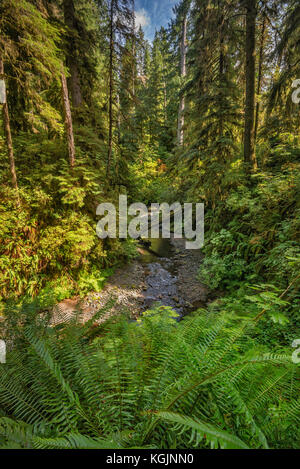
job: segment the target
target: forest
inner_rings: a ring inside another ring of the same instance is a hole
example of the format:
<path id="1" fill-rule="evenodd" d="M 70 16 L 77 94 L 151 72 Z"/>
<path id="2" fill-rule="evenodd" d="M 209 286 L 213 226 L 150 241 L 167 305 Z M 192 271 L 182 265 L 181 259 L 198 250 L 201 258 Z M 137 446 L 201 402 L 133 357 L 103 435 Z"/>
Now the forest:
<path id="1" fill-rule="evenodd" d="M 300 2 L 296 0 L 174 0 L 169 25 L 158 28 L 152 41 L 137 20 L 135 0 L 0 0 L 0 449 L 162 449 L 300 449 L 300 31 Z M 185 250 L 179 240 L 125 239 L 98 239 L 96 209 L 102 202 L 117 205 L 125 194 L 129 204 L 205 204 L 205 242 L 201 250 Z"/>

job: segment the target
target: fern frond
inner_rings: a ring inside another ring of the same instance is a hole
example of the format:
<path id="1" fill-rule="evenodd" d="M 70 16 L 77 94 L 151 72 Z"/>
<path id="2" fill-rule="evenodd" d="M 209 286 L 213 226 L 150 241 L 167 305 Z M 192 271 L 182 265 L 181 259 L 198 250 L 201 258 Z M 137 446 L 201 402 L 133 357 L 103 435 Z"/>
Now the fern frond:
<path id="1" fill-rule="evenodd" d="M 185 432 L 190 429 L 191 431 L 190 443 L 195 443 L 196 448 L 203 439 L 209 443 L 212 449 L 220 447 L 222 449 L 249 449 L 247 445 L 237 437 L 227 432 L 208 423 L 202 422 L 197 419 L 175 413 L 167 412 L 158 412 L 157 414 L 159 418 L 174 423 L 176 432 Z"/>

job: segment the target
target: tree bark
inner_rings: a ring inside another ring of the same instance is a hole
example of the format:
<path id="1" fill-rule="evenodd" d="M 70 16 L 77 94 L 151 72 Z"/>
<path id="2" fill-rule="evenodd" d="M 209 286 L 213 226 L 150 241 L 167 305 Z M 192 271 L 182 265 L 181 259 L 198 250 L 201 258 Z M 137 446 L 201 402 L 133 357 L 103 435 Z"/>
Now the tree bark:
<path id="1" fill-rule="evenodd" d="M 110 11 L 110 47 L 109 70 L 109 127 L 108 146 L 107 169 L 107 178 L 110 174 L 112 154 L 113 136 L 113 95 L 114 91 L 113 72 L 114 48 L 114 12 L 115 0 L 111 0 Z"/>
<path id="2" fill-rule="evenodd" d="M 257 167 L 255 151 L 255 141 L 254 137 L 255 123 L 255 47 L 256 43 L 255 36 L 256 31 L 257 1 L 255 0 L 246 0 L 246 65 L 246 92 L 245 115 L 244 147 L 244 158 L 245 164 L 248 170 L 256 170 Z"/>
<path id="3" fill-rule="evenodd" d="M 68 80 L 72 99 L 72 103 L 75 108 L 81 106 L 83 99 L 82 97 L 80 80 L 79 69 L 76 57 L 76 45 L 74 39 L 74 31 L 76 28 L 76 23 L 74 1 L 72 0 L 63 0 L 64 16 L 65 25 L 66 25 L 68 29 L 67 33 L 68 37 L 67 38 L 68 42 L 67 47 L 67 65 L 70 73 L 70 77 Z"/>
<path id="4" fill-rule="evenodd" d="M 185 97 L 183 93 L 181 93 L 179 106 L 178 119 L 178 130 L 177 135 L 178 143 L 181 147 L 184 142 L 184 126 L 185 118 L 184 114 L 185 108 Z M 181 77 L 184 78 L 186 77 L 186 49 L 187 27 L 187 16 L 185 15 L 183 19 L 182 27 L 181 50 Z"/>
<path id="5" fill-rule="evenodd" d="M 135 91 L 136 85 L 135 81 L 136 75 L 136 37 L 135 32 L 136 28 L 135 13 L 135 0 L 133 0 L 132 3 L 132 23 L 133 21 L 132 30 L 133 28 L 132 35 L 132 92 L 134 107 L 135 105 Z"/>
<path id="6" fill-rule="evenodd" d="M 75 165 L 75 148 L 73 128 L 71 109 L 70 104 L 66 77 L 64 73 L 61 74 L 62 90 L 62 94 L 64 110 L 65 118 L 65 128 L 67 137 L 68 147 L 68 151 L 70 167 L 73 168 Z"/>
<path id="7" fill-rule="evenodd" d="M 222 89 L 224 76 L 225 62 L 224 41 L 224 17 L 223 14 L 220 20 L 220 43 L 219 64 L 219 75 L 220 97 L 220 105 L 219 126 L 219 136 L 220 140 L 223 136 L 224 130 L 224 118 L 222 110 L 223 97 L 223 93 Z"/>
<path id="8" fill-rule="evenodd" d="M 263 66 L 264 54 L 264 48 L 266 36 L 266 27 L 267 19 L 264 15 L 261 33 L 260 45 L 259 54 L 258 80 L 257 85 L 257 96 L 259 96 L 261 91 L 262 83 Z M 258 99 L 256 105 L 255 122 L 254 139 L 254 143 L 256 142 L 258 129 L 259 116 L 260 108 L 260 103 Z"/>
<path id="9" fill-rule="evenodd" d="M 19 206 L 20 204 L 17 176 L 16 172 L 14 152 L 11 132 L 9 112 L 7 100 L 6 90 L 4 90 L 4 101 L 2 105 L 3 107 L 3 117 L 4 129 L 9 158 L 10 164 L 10 169 L 12 184 L 16 192 L 18 204 Z M 0 78 L 4 80 L 4 64 L 2 59 L 0 57 Z"/>

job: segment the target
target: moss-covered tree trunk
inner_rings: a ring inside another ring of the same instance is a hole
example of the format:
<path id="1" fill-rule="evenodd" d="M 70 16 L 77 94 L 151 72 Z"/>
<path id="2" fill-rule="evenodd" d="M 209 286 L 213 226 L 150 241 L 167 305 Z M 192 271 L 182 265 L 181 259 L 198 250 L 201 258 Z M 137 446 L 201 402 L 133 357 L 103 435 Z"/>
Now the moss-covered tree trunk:
<path id="1" fill-rule="evenodd" d="M 3 119 L 5 136 L 8 153 L 9 157 L 10 165 L 10 170 L 12 182 L 13 187 L 15 188 L 18 202 L 18 204 L 20 203 L 18 189 L 18 184 L 16 170 L 15 165 L 15 161 L 11 130 L 9 112 L 6 93 L 4 77 L 4 64 L 2 59 L 0 57 L 0 79 L 4 80 L 3 101 L 2 105 L 3 109 Z"/>
<path id="2" fill-rule="evenodd" d="M 267 28 L 267 20 L 266 16 L 264 16 L 262 25 L 260 42 L 259 51 L 258 75 L 257 88 L 257 99 L 255 117 L 255 125 L 254 138 L 254 142 L 256 142 L 258 129 L 259 120 L 260 106 L 259 96 L 261 92 L 262 85 L 263 71 L 264 51 L 266 36 L 267 36 L 266 32 Z"/>
<path id="3" fill-rule="evenodd" d="M 181 53 L 181 77 L 183 80 L 186 76 L 186 51 L 187 29 L 187 16 L 185 15 L 183 19 L 182 26 L 182 30 L 181 45 L 180 49 Z M 184 114 L 185 110 L 185 97 L 183 92 L 180 97 L 179 109 L 178 114 L 178 129 L 177 134 L 178 143 L 181 147 L 184 142 L 184 124 L 185 118 Z"/>
<path id="4" fill-rule="evenodd" d="M 70 74 L 70 78 L 68 80 L 72 99 L 72 103 L 75 108 L 80 106 L 83 100 L 82 96 L 80 80 L 79 67 L 77 61 L 77 52 L 75 44 L 74 35 L 76 32 L 76 23 L 74 1 L 72 0 L 63 0 L 64 22 L 68 29 L 67 32 L 67 65 L 69 69 Z"/>
<path id="5" fill-rule="evenodd" d="M 113 105 L 114 83 L 113 71 L 114 55 L 114 24 L 115 4 L 115 0 L 111 0 L 110 11 L 110 34 L 109 39 L 110 43 L 109 60 L 109 128 L 108 145 L 107 168 L 107 176 L 109 176 L 111 168 L 112 151 L 113 139 Z"/>
<path id="6" fill-rule="evenodd" d="M 245 114 L 244 148 L 244 159 L 247 169 L 251 170 L 255 170 L 257 167 L 255 151 L 255 69 L 256 37 L 255 39 L 256 30 L 257 0 L 246 0 L 245 4 L 246 8 L 246 41 L 245 45 L 246 53 L 246 67 L 245 71 L 246 77 L 246 91 Z"/>
<path id="7" fill-rule="evenodd" d="M 61 76 L 62 88 L 62 94 L 64 110 L 65 118 L 65 127 L 68 145 L 68 151 L 70 167 L 73 168 L 75 165 L 75 148 L 73 128 L 71 109 L 70 104 L 68 90 L 66 77 L 63 72 Z"/>

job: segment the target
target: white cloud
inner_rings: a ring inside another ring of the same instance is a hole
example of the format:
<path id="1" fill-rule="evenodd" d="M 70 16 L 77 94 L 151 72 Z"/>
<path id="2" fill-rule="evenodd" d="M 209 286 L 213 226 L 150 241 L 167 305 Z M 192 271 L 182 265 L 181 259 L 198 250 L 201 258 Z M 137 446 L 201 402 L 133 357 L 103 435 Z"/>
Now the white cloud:
<path id="1" fill-rule="evenodd" d="M 141 9 L 135 12 L 135 17 L 136 25 L 137 29 L 141 26 L 143 29 L 151 24 L 151 20 L 147 12 L 144 8 Z"/>

